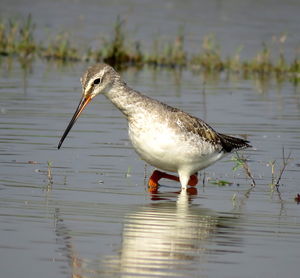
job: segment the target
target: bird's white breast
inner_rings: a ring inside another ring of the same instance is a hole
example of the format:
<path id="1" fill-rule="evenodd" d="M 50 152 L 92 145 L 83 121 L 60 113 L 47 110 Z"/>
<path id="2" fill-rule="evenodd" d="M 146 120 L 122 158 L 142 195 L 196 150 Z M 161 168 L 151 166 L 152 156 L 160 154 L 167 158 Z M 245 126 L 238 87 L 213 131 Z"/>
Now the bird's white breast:
<path id="1" fill-rule="evenodd" d="M 223 156 L 223 152 L 217 151 L 214 145 L 209 142 L 204 140 L 198 135 L 191 132 L 185 132 L 169 124 L 168 121 L 163 121 L 159 119 L 160 115 L 156 115 L 142 113 L 135 116 L 134 120 L 129 121 L 129 136 L 134 148 L 143 160 L 160 169 L 168 171 L 176 172 L 180 169 L 183 169 L 188 172 L 194 173 L 201 169 L 205 168 L 212 164 Z"/>

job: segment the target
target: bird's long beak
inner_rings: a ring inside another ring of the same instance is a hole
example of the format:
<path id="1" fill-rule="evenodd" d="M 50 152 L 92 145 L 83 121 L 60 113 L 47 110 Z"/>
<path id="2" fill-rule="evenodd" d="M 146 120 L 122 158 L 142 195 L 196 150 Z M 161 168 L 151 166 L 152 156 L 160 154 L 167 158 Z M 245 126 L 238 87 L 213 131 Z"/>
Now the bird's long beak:
<path id="1" fill-rule="evenodd" d="M 76 110 L 73 116 L 64 133 L 58 145 L 58 149 L 60 149 L 61 146 L 69 132 L 80 115 L 83 110 L 92 99 L 92 96 L 82 96 L 82 97 Z"/>

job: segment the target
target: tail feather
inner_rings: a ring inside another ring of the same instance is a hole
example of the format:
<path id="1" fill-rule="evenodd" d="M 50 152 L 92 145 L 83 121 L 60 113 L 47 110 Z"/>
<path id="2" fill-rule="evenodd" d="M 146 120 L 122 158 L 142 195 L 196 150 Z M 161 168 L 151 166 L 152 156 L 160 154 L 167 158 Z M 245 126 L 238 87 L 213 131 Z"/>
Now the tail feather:
<path id="1" fill-rule="evenodd" d="M 235 150 L 238 150 L 246 148 L 251 147 L 248 140 L 243 139 L 223 134 L 219 134 L 219 137 L 224 150 L 227 152 L 231 152 Z"/>

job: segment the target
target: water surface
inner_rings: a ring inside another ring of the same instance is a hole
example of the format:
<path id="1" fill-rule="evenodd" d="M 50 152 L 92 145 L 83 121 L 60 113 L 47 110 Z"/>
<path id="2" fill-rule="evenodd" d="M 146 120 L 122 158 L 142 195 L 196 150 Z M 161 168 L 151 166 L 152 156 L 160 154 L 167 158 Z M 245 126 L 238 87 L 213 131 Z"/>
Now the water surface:
<path id="1" fill-rule="evenodd" d="M 272 79 L 240 79 L 233 75 L 208 76 L 186 70 L 151 69 L 146 67 L 141 70 L 130 68 L 121 73 L 130 86 L 148 95 L 185 110 L 205 120 L 220 132 L 247 137 L 255 147 L 242 153 L 249 158 L 249 164 L 257 184 L 253 189 L 243 170 L 232 171 L 234 164 L 229 156 L 202 172 L 196 189 L 181 193 L 179 184 L 163 180 L 157 193 L 148 193 L 146 181 L 153 169 L 138 158 L 128 140 L 126 122 L 121 113 L 103 96 L 98 96 L 83 113 L 65 141 L 61 149 L 57 151 L 57 144 L 77 105 L 81 91 L 79 78 L 88 65 L 81 63 L 63 65 L 37 60 L 24 71 L 16 60 L 9 61 L 3 57 L 0 68 L 0 256 L 0 269 L 3 277 L 157 277 L 297 277 L 299 257 L 300 229 L 299 207 L 293 198 L 299 193 L 300 137 L 300 88 L 288 81 L 278 82 Z M 30 7 L 17 1 L 9 1 L 2 10 L 16 14 L 31 11 L 39 24 L 52 27 L 76 26 L 76 35 L 86 39 L 95 38 L 95 29 L 105 32 L 109 31 L 117 13 L 127 11 L 129 27 L 139 26 L 142 19 L 150 23 L 137 29 L 136 34 L 151 44 L 151 31 L 161 28 L 161 33 L 175 34 L 179 23 L 186 23 L 190 50 L 203 32 L 218 31 L 227 50 L 239 40 L 251 46 L 248 54 L 271 34 L 289 30 L 292 35 L 287 46 L 291 52 L 298 38 L 295 29 L 299 22 L 297 2 L 276 3 L 263 14 L 260 3 L 270 5 L 269 1 L 250 1 L 254 6 L 236 1 L 214 1 L 205 8 L 207 15 L 194 7 L 191 11 L 200 15 L 187 17 L 187 5 L 179 9 L 168 1 L 164 10 L 144 0 L 141 5 L 129 0 L 127 5 L 118 5 L 117 1 L 102 6 L 103 17 L 98 15 L 95 0 L 84 6 L 82 1 L 63 1 L 71 9 L 58 9 L 60 1 L 48 3 L 46 11 L 44 1 L 39 1 Z M 276 174 L 281 167 L 283 146 L 287 155 L 291 151 L 292 159 L 282 177 L 278 192 L 269 186 L 272 179 L 270 161 L 277 160 Z M 223 187 L 212 184 L 211 180 L 226 180 L 233 184 Z M 79 20 L 78 10 L 85 15 L 80 30 L 74 22 Z M 52 10 L 58 13 L 55 21 L 44 14 Z M 138 10 L 143 10 L 145 15 L 136 16 Z M 171 11 L 167 20 L 166 9 Z M 279 18 L 285 20 L 281 26 Z"/>
<path id="2" fill-rule="evenodd" d="M 292 277 L 296 272 L 299 259 L 299 207 L 293 199 L 299 191 L 299 92 L 291 83 L 283 83 L 280 88 L 271 80 L 267 91 L 259 91 L 252 80 L 244 81 L 229 81 L 225 79 L 204 82 L 203 76 L 186 71 L 176 72 L 167 70 L 157 71 L 146 68 L 140 71 L 130 69 L 122 73 L 128 84 L 152 96 L 205 119 L 219 131 L 234 134 L 246 134 L 255 148 L 244 152 L 250 159 L 249 163 L 257 183 L 256 188 L 252 189 L 242 170 L 232 172 L 233 162 L 229 162 L 230 156 L 205 170 L 205 176 L 201 176 L 197 192 L 180 192 L 180 184 L 164 181 L 157 194 L 148 193 L 145 180 L 151 173 L 152 167 L 145 165 L 134 152 L 128 140 L 125 119 L 104 96 L 98 96 L 79 119 L 60 150 L 55 147 L 76 106 L 80 96 L 79 76 L 86 65 L 80 64 L 63 67 L 49 66 L 42 62 L 36 62 L 31 72 L 23 80 L 24 72 L 16 65 L 8 72 L 2 64 L 1 95 L 1 232 L 1 268 L 6 277 L 32 276 L 66 277 L 74 274 L 89 277 L 123 277 L 140 276 L 197 277 L 201 276 L 226 277 L 251 277 L 256 276 L 281 277 L 287 273 Z M 279 192 L 270 190 L 271 170 L 267 165 L 270 160 L 277 159 L 280 167 L 283 146 L 292 153 L 293 158 L 283 176 Z M 210 183 L 208 179 L 222 179 L 232 182 L 231 186 L 220 187 Z M 48 177 L 48 161 L 52 162 L 52 181 Z"/>

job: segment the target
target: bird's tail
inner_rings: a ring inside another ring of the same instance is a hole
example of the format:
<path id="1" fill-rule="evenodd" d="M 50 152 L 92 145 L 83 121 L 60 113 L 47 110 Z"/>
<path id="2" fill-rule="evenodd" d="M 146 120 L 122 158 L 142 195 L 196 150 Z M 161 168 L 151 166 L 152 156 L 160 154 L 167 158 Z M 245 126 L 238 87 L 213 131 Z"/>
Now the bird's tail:
<path id="1" fill-rule="evenodd" d="M 223 134 L 218 134 L 222 144 L 223 148 L 226 152 L 232 152 L 230 151 L 238 150 L 246 148 L 251 147 L 251 146 L 247 140 Z"/>

